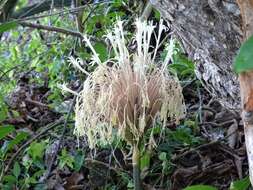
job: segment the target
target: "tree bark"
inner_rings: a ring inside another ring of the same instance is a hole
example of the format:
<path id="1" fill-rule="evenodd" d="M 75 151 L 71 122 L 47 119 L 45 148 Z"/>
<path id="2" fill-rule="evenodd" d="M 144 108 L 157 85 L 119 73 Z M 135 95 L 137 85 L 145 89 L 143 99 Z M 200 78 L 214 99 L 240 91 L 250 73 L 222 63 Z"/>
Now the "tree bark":
<path id="1" fill-rule="evenodd" d="M 155 0 L 150 0 L 154 7 L 159 10 L 164 18 L 170 23 L 175 35 L 182 44 L 186 52 L 196 63 L 196 73 L 198 78 L 203 82 L 203 86 L 219 100 L 225 107 L 239 111 L 240 109 L 240 96 L 239 83 L 236 75 L 232 70 L 232 66 L 233 60 L 241 44 L 243 34 L 241 25 L 242 25 L 239 7 L 238 6 L 235 0 Z"/>

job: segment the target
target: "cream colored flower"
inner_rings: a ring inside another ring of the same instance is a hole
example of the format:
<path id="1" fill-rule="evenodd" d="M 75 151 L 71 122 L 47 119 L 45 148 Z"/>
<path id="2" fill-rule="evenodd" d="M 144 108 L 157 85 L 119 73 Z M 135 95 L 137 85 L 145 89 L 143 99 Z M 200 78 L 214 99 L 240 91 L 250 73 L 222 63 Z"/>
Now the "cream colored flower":
<path id="1" fill-rule="evenodd" d="M 124 36 L 123 25 L 122 21 L 117 22 L 113 31 L 107 34 L 107 38 L 114 49 L 115 55 L 113 59 L 114 64 L 110 67 L 100 61 L 98 56 L 87 37 L 84 38 L 86 43 L 94 54 L 92 64 L 99 64 L 94 72 L 86 75 L 88 75 L 82 90 L 77 97 L 77 101 L 75 107 L 75 129 L 74 133 L 79 136 L 86 136 L 90 147 L 94 148 L 99 140 L 105 143 L 110 142 L 113 136 L 113 128 L 117 129 L 119 135 L 125 139 L 129 144 L 136 144 L 143 136 L 146 130 L 153 127 L 157 119 L 163 121 L 163 126 L 165 127 L 167 119 L 177 121 L 185 115 L 185 107 L 181 87 L 176 76 L 172 76 L 167 69 L 167 65 L 172 56 L 174 45 L 173 40 L 168 47 L 168 54 L 164 62 L 160 63 L 156 62 L 156 56 L 162 31 L 167 29 L 160 21 L 156 47 L 153 53 L 149 53 L 151 37 L 154 33 L 155 26 L 150 21 L 149 23 L 136 20 L 136 34 L 135 38 L 137 45 L 137 51 L 131 56 L 126 45 L 127 41 Z M 70 60 L 75 66 L 86 74 L 76 60 L 70 58 Z"/>

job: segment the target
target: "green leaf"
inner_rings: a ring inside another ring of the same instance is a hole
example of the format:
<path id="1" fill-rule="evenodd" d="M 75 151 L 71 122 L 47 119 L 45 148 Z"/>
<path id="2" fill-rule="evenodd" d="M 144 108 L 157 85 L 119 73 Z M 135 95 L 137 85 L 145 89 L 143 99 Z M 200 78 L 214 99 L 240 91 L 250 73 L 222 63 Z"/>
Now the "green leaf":
<path id="1" fill-rule="evenodd" d="M 250 182 L 249 177 L 247 177 L 243 178 L 243 179 L 232 182 L 230 186 L 230 190 L 247 190 L 249 188 L 250 184 Z"/>
<path id="2" fill-rule="evenodd" d="M 211 186 L 205 185 L 192 185 L 194 186 L 190 186 L 182 190 L 219 190 L 216 188 Z"/>
<path id="3" fill-rule="evenodd" d="M 253 36 L 251 36 L 247 41 L 243 43 L 240 49 L 238 54 L 235 59 L 234 65 L 233 66 L 233 70 L 238 74 L 242 72 L 245 72 L 253 69 Z"/>
<path id="4" fill-rule="evenodd" d="M 17 179 L 13 176 L 11 175 L 7 175 L 3 177 L 3 181 L 9 183 L 7 184 L 12 184 L 16 183 Z"/>
<path id="5" fill-rule="evenodd" d="M 148 169 L 150 165 L 150 153 L 146 151 L 145 151 L 140 160 L 140 167 L 141 171 L 145 169 Z"/>
<path id="6" fill-rule="evenodd" d="M 19 176 L 21 171 L 20 166 L 18 162 L 15 162 L 13 170 L 13 173 L 16 178 L 17 180 Z"/>
<path id="7" fill-rule="evenodd" d="M 161 152 L 159 155 L 159 159 L 162 161 L 166 161 L 167 160 L 167 156 L 166 152 Z"/>
<path id="8" fill-rule="evenodd" d="M 184 145 L 185 146 L 194 145 L 192 144 L 197 144 L 199 143 L 199 139 L 196 137 L 192 135 L 192 129 L 186 126 L 179 126 L 176 130 L 171 133 L 172 136 L 170 137 L 172 138 L 179 143 Z"/>
<path id="9" fill-rule="evenodd" d="M 59 161 L 60 159 L 59 165 L 60 169 L 64 168 L 65 165 L 72 169 L 73 169 L 74 157 L 72 155 L 68 154 L 67 150 L 65 148 L 61 151 L 61 155 L 59 157 Z"/>
<path id="10" fill-rule="evenodd" d="M 11 141 L 10 142 L 8 145 L 6 152 L 7 151 L 11 149 L 16 145 L 20 143 L 22 141 L 27 138 L 28 134 L 29 133 L 23 132 L 19 132 L 21 133 L 18 133 L 16 137 Z"/>
<path id="11" fill-rule="evenodd" d="M 95 44 L 94 47 L 95 50 L 99 55 L 100 60 L 103 62 L 106 60 L 107 56 L 107 51 L 106 47 L 104 43 L 99 42 Z"/>
<path id="12" fill-rule="evenodd" d="M 80 170 L 84 162 L 84 156 L 83 152 L 79 151 L 78 152 L 74 159 L 74 170 L 77 172 Z"/>
<path id="13" fill-rule="evenodd" d="M 133 189 L 134 188 L 134 184 L 133 181 L 129 181 L 127 185 L 128 190 L 129 189 Z"/>
<path id="14" fill-rule="evenodd" d="M 39 159 L 41 159 L 43 157 L 45 148 L 46 147 L 46 143 L 45 142 L 41 142 L 37 143 L 38 142 L 33 142 L 30 146 L 29 151 L 28 149 L 28 154 L 31 156 L 34 161 L 38 158 Z"/>
<path id="15" fill-rule="evenodd" d="M 4 138 L 5 137 L 14 130 L 14 127 L 12 126 L 5 126 L 7 127 L 1 126 L 0 129 L 0 140 Z"/>
<path id="16" fill-rule="evenodd" d="M 0 34 L 14 28 L 18 26 L 16 25 L 18 25 L 16 21 L 14 21 L 10 22 L 4 23 L 0 25 Z"/>
<path id="17" fill-rule="evenodd" d="M 155 18 L 158 20 L 160 20 L 161 16 L 159 11 L 155 9 L 154 10 L 155 14 Z"/>

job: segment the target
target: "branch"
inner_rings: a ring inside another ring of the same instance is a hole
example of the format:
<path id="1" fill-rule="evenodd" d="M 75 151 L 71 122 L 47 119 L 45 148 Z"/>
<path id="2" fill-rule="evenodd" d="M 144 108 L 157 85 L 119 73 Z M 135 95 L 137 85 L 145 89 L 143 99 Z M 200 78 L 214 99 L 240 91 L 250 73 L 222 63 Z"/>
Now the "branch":
<path id="1" fill-rule="evenodd" d="M 74 31 L 67 29 L 51 26 L 48 26 L 37 24 L 25 22 L 20 22 L 18 23 L 24 27 L 28 27 L 44 30 L 55 32 L 62 33 L 62 34 L 74 36 L 79 38 L 83 39 L 83 37 L 82 33 L 75 31 Z"/>
<path id="2" fill-rule="evenodd" d="M 152 4 L 148 1 L 141 16 L 141 20 L 143 21 L 148 20 L 148 16 L 149 17 L 151 13 L 153 8 Z"/>
<path id="3" fill-rule="evenodd" d="M 11 18 L 22 18 L 32 16 L 36 14 L 38 14 L 47 11 L 51 9 L 52 1 L 53 0 L 47 0 L 39 3 L 33 4 L 35 5 L 28 6 L 18 10 L 19 11 L 14 12 L 11 16 Z M 53 3 L 53 8 L 57 8 L 70 7 L 71 5 L 72 0 L 54 0 Z"/>
<path id="4" fill-rule="evenodd" d="M 43 12 L 48 11 L 52 8 L 52 1 L 53 3 L 53 8 L 58 9 L 60 9 L 66 7 L 70 7 L 72 3 L 72 0 L 46 0 L 39 3 L 33 4 L 33 5 L 22 8 L 11 14 L 10 18 L 18 19 L 23 18 L 30 17 Z M 86 7 L 87 5 L 92 4 L 94 5 L 99 4 L 106 3 L 110 3 L 110 1 L 106 1 L 104 0 L 92 3 L 94 1 L 88 0 L 82 0 L 82 4 L 78 7 L 77 6 L 75 11 L 79 11 Z M 61 11 L 64 12 L 64 10 Z"/>
<path id="5" fill-rule="evenodd" d="M 2 10 L 1 8 L 0 17 L 0 22 L 3 22 L 7 20 L 12 13 L 18 1 L 19 0 L 8 0 L 3 6 Z"/>
<path id="6" fill-rule="evenodd" d="M 63 16 L 64 15 L 75 13 L 79 11 L 80 10 L 81 10 L 85 9 L 87 5 L 84 5 L 79 7 L 66 9 L 60 11 L 56 11 L 52 13 L 41 14 L 39 15 L 26 17 L 17 19 L 13 19 L 12 21 L 22 21 L 35 20 L 43 18 L 48 17 L 59 15 Z"/>

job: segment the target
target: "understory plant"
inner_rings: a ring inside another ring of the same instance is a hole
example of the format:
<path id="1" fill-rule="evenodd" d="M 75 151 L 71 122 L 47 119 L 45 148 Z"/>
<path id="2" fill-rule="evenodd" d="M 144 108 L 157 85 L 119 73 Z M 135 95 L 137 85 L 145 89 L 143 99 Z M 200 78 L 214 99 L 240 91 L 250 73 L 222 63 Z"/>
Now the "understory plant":
<path id="1" fill-rule="evenodd" d="M 159 25 L 158 35 L 154 30 L 156 26 L 151 22 L 143 22 L 136 20 L 136 28 L 135 41 L 137 46 L 136 51 L 132 54 L 128 51 L 127 44 L 123 28 L 123 21 L 117 21 L 113 30 L 106 35 L 106 39 L 113 48 L 113 57 L 104 63 L 102 63 L 87 36 L 84 36 L 84 40 L 91 50 L 93 54 L 91 64 L 97 66 L 93 73 L 88 73 L 82 68 L 81 59 L 70 58 L 72 64 L 78 68 L 87 75 L 82 91 L 77 94 L 77 99 L 75 107 L 75 128 L 74 133 L 78 136 L 86 136 L 90 148 L 95 148 L 99 142 L 110 143 L 115 133 L 126 141 L 131 146 L 133 151 L 132 158 L 134 184 L 135 190 L 141 189 L 140 170 L 140 146 L 143 140 L 144 132 L 153 127 L 158 119 L 162 124 L 164 128 L 168 120 L 178 122 L 180 118 L 184 117 L 185 109 L 181 87 L 177 77 L 169 73 L 167 67 L 172 56 L 174 45 L 173 39 L 168 46 L 166 58 L 162 61 L 158 61 L 157 56 L 159 45 L 160 47 L 161 34 L 166 28 L 161 21 Z M 156 43 L 154 48 L 150 43 L 153 36 L 155 36 Z M 153 143 L 151 133 L 149 143 Z"/>

